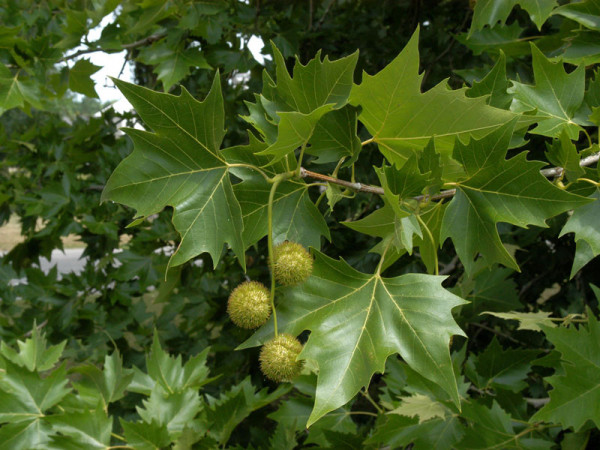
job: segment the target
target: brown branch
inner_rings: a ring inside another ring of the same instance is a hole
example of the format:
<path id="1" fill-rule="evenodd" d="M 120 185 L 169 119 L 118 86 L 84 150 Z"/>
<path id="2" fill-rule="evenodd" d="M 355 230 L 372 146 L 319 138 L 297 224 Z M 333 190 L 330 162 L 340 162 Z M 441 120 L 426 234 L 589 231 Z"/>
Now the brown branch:
<path id="1" fill-rule="evenodd" d="M 122 44 L 122 50 L 129 50 L 148 44 L 153 43 L 167 35 L 163 33 L 152 35 L 129 44 Z M 82 55 L 106 50 L 100 47 L 94 47 L 80 50 L 70 55 L 64 57 L 59 60 L 59 62 L 64 62 L 78 57 Z"/>
<path id="2" fill-rule="evenodd" d="M 544 169 L 540 171 L 545 177 L 558 177 L 562 175 L 565 170 L 561 167 L 554 167 L 552 168 Z M 580 166 L 583 167 L 591 165 L 599 161 L 600 157 L 600 153 L 596 153 L 584 158 L 580 162 Z"/>
<path id="3" fill-rule="evenodd" d="M 307 170 L 301 166 L 300 171 L 300 178 L 310 178 L 342 186 L 358 192 L 365 192 L 380 195 L 384 195 L 384 191 L 382 187 L 368 185 L 357 182 L 351 182 Z M 420 201 L 435 201 L 453 197 L 456 193 L 456 189 L 449 189 L 433 195 L 421 195 L 412 197 L 413 200 Z M 555 167 L 542 170 L 539 172 L 546 177 L 559 176 L 565 170 L 561 167 Z M 580 166 L 585 167 L 593 164 L 599 161 L 600 157 L 600 153 L 596 153 L 585 158 L 580 161 Z"/>

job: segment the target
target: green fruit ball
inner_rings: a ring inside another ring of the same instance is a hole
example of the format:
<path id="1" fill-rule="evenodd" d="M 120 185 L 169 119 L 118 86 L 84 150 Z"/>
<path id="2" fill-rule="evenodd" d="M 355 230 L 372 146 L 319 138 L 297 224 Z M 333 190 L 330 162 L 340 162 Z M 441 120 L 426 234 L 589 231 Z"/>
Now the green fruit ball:
<path id="1" fill-rule="evenodd" d="M 262 283 L 254 281 L 247 281 L 236 287 L 231 293 L 228 300 L 228 306 L 227 310 L 231 319 L 237 326 L 247 329 L 254 329 L 264 324 L 269 318 L 271 313 L 270 298 L 270 291 Z"/>
<path id="2" fill-rule="evenodd" d="M 272 269 L 278 283 L 285 286 L 293 286 L 304 282 L 311 275 L 313 266 L 313 259 L 308 251 L 300 244 L 294 242 L 286 241 L 275 247 L 274 251 Z"/>
<path id="3" fill-rule="evenodd" d="M 302 349 L 302 344 L 294 336 L 284 333 L 272 339 L 263 345 L 259 357 L 261 370 L 266 377 L 276 382 L 287 382 L 293 380 L 301 372 L 303 365 L 303 361 L 295 361 Z"/>

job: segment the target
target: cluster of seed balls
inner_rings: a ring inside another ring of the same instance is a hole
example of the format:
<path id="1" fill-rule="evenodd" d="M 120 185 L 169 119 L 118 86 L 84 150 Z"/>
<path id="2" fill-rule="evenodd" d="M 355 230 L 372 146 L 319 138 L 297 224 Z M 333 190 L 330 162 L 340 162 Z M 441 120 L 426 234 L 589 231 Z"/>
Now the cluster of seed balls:
<path id="1" fill-rule="evenodd" d="M 271 315 L 270 292 L 268 288 L 260 282 L 252 281 L 246 281 L 238 286 L 232 291 L 228 300 L 228 313 L 231 319 L 237 326 L 247 329 L 253 329 L 265 324 Z M 282 333 L 264 344 L 259 357 L 261 370 L 267 378 L 277 382 L 290 381 L 298 375 L 302 368 L 302 361 L 295 361 L 302 349 L 302 345 L 296 337 L 286 333 Z M 285 241 L 274 248 L 272 261 L 270 263 L 276 282 L 284 286 L 295 286 L 305 281 L 312 274 L 313 259 L 307 250 L 301 245 L 295 242 Z"/>

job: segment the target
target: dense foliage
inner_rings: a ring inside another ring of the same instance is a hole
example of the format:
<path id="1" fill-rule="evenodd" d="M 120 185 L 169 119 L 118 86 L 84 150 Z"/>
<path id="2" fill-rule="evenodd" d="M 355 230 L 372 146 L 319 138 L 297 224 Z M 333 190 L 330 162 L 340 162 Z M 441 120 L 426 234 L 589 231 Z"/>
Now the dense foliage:
<path id="1" fill-rule="evenodd" d="M 598 321 L 600 233 L 600 175 L 598 133 L 600 122 L 600 5 L 599 1 L 513 0 L 374 2 L 164 1 L 8 1 L 0 7 L 0 224 L 19 218 L 24 239 L 3 256 L 0 270 L 0 448 L 405 448 L 595 448 L 600 442 L 600 325 Z M 135 68 L 135 83 L 113 80 L 135 111 L 120 114 L 97 100 L 90 54 L 124 52 Z M 63 247 L 63 238 L 75 235 L 83 245 L 86 262 L 82 273 L 42 272 L 39 259 Z M 258 317 L 242 317 L 247 299 L 248 280 L 264 283 Z M 253 58 L 247 45 L 253 35 L 264 40 L 264 66 Z M 234 326 L 227 313 L 229 294 L 241 285 L 228 310 L 245 329 L 269 320 L 254 332 Z M 300 246 L 276 247 L 287 240 L 311 249 L 308 260 Z"/>

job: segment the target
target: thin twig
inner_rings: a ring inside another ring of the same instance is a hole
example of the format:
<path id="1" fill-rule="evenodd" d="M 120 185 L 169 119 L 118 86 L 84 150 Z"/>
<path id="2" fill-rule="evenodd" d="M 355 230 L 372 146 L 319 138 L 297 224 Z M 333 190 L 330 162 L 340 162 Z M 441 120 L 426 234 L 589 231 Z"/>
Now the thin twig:
<path id="1" fill-rule="evenodd" d="M 35 328 L 38 330 L 38 331 L 45 327 L 49 321 L 46 319 Z M 25 339 L 26 338 L 31 337 L 32 335 L 33 330 L 31 330 L 24 334 Z"/>
<path id="2" fill-rule="evenodd" d="M 335 0 L 330 0 L 329 4 L 326 7 L 324 12 L 315 28 L 315 30 L 319 30 L 323 24 L 326 17 L 330 9 L 335 2 Z"/>
<path id="3" fill-rule="evenodd" d="M 299 176 L 302 178 L 311 178 L 346 187 L 354 191 L 370 193 L 380 195 L 384 195 L 384 191 L 382 187 L 368 185 L 357 182 L 351 182 L 326 175 L 310 171 L 302 167 L 299 169 Z M 434 195 L 421 195 L 412 197 L 413 200 L 420 201 L 435 201 L 453 197 L 456 193 L 456 189 L 448 189 Z M 593 164 L 599 161 L 600 157 L 600 153 L 596 153 L 585 158 L 580 161 L 580 166 L 585 167 Z M 539 172 L 546 177 L 551 177 L 560 175 L 564 169 L 560 167 L 547 168 Z"/>
<path id="4" fill-rule="evenodd" d="M 136 48 L 156 41 L 166 36 L 163 32 L 159 34 L 155 34 L 139 40 L 129 44 L 122 44 L 122 50 L 128 50 Z M 70 55 L 64 57 L 59 60 L 59 62 L 64 62 L 78 57 L 82 55 L 106 50 L 100 47 L 89 48 L 80 50 Z"/>
<path id="5" fill-rule="evenodd" d="M 562 175 L 565 170 L 561 167 L 554 167 L 552 168 L 544 169 L 540 171 L 545 177 L 558 177 Z M 591 165 L 599 161 L 600 157 L 600 153 L 597 153 L 584 158 L 580 161 L 580 166 L 583 167 Z"/>

